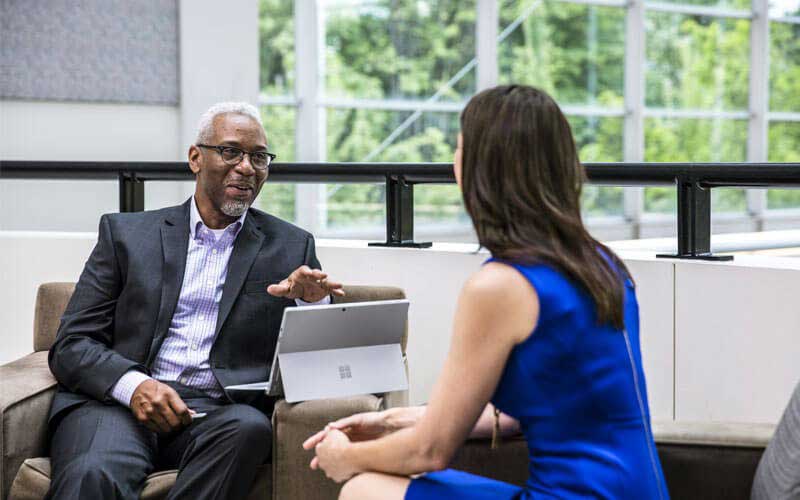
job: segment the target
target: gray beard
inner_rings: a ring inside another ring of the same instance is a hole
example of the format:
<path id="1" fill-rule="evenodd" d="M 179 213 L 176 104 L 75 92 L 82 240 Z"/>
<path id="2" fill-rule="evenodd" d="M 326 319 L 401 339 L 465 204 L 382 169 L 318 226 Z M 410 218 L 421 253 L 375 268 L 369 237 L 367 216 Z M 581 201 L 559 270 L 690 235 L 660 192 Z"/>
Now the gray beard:
<path id="1" fill-rule="evenodd" d="M 228 201 L 223 203 L 221 207 L 221 211 L 226 215 L 232 217 L 240 217 L 249 208 L 250 204 L 245 202 L 239 201 Z"/>

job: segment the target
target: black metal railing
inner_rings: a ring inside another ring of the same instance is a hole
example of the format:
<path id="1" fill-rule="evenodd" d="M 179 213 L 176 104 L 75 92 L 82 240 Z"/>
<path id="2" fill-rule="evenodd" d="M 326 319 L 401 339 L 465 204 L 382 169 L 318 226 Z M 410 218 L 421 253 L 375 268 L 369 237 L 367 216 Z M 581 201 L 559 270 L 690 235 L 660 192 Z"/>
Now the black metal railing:
<path id="1" fill-rule="evenodd" d="M 677 254 L 664 256 L 691 259 L 730 259 L 730 256 L 716 256 L 711 253 L 711 189 L 719 187 L 800 187 L 800 164 L 752 163 L 585 163 L 589 183 L 618 186 L 675 186 L 677 190 Z M 386 241 L 374 245 L 400 247 L 427 247 L 431 243 L 414 242 L 413 189 L 416 184 L 455 183 L 451 165 L 444 163 L 277 163 L 270 167 L 269 181 L 307 183 L 386 183 Z M 144 211 L 144 185 L 146 181 L 191 180 L 195 177 L 184 162 L 71 162 L 5 161 L 0 164 L 0 179 L 119 180 L 120 212 Z"/>

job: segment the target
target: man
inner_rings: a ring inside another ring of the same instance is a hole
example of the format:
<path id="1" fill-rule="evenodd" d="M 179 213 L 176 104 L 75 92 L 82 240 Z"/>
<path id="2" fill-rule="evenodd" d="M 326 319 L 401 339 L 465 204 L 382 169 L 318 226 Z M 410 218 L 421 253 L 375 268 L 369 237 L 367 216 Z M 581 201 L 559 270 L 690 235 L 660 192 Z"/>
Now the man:
<path id="1" fill-rule="evenodd" d="M 157 469 L 179 468 L 179 475 L 169 498 L 244 498 L 253 483 L 257 467 L 269 458 L 271 438 L 270 414 L 273 402 L 262 393 L 234 394 L 223 387 L 267 379 L 284 307 L 294 304 L 328 302 L 331 294 L 343 295 L 341 284 L 330 282 L 319 267 L 311 234 L 251 207 L 266 178 L 272 158 L 257 109 L 244 103 L 224 103 L 213 106 L 201 119 L 196 143 L 188 149 L 189 166 L 196 175 L 196 194 L 183 205 L 150 212 L 103 215 L 99 225 L 98 242 L 86 264 L 64 315 L 48 361 L 59 385 L 50 413 L 52 480 L 49 497 L 58 499 L 137 498 L 146 476 Z"/>

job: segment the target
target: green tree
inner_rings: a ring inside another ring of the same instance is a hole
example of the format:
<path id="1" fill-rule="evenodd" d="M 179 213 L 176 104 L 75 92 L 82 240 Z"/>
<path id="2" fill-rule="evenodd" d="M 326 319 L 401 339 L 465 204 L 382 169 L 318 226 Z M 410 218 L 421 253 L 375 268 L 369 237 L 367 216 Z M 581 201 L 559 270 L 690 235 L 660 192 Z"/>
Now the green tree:
<path id="1" fill-rule="evenodd" d="M 800 111 L 800 93 L 797 86 L 800 81 L 800 25 L 772 22 L 770 28 L 771 49 L 770 54 L 770 109 L 774 111 L 795 112 Z M 800 162 L 800 122 L 771 122 L 769 129 L 769 161 L 778 162 Z M 797 208 L 800 204 L 800 190 L 786 190 L 770 189 L 768 193 L 768 208 Z M 800 9 L 794 14 L 800 16 Z"/>
<path id="2" fill-rule="evenodd" d="M 475 56 L 475 0 L 333 0 L 325 2 L 325 91 L 328 96 L 365 99 L 425 99 L 436 92 Z M 550 92 L 568 113 L 572 105 L 624 110 L 625 8 L 585 5 L 543 0 L 498 48 L 500 82 L 532 84 Z M 646 105 L 652 108 L 746 111 L 748 107 L 750 56 L 750 20 L 647 11 L 646 20 Z M 327 110 L 327 157 L 329 161 L 360 161 L 369 156 L 373 161 L 451 161 L 458 125 L 457 112 L 424 112 L 387 146 L 381 145 L 412 113 L 408 111 L 336 108 Z M 645 160 L 656 162 L 742 161 L 746 160 L 747 121 L 730 119 L 648 118 L 645 124 Z M 270 95 L 291 95 L 294 79 L 294 24 L 291 0 L 261 0 L 261 91 Z M 778 111 L 800 111 L 800 100 L 796 83 L 800 77 L 800 26 L 773 22 L 771 26 L 771 109 Z M 593 117 L 568 115 L 582 161 L 623 161 L 623 119 L 619 117 Z M 346 185 L 329 187 L 329 225 L 383 223 L 383 186 Z M 416 193 L 418 220 L 465 221 L 459 193 L 452 186 L 420 187 Z M 293 109 L 274 106 L 265 108 L 265 124 L 281 160 L 293 159 L 294 115 Z M 770 161 L 797 161 L 800 123 L 773 123 L 769 131 Z M 584 211 L 592 216 L 622 212 L 622 189 L 588 186 L 584 194 Z M 673 188 L 647 188 L 645 203 L 647 211 L 674 211 L 675 193 Z M 265 194 L 265 205 L 283 214 L 293 214 L 293 191 L 290 186 L 278 186 Z M 501 30 L 527 12 L 535 0 L 504 0 L 499 8 Z M 475 74 L 473 70 L 441 95 L 444 102 L 462 102 L 475 92 Z M 745 202 L 743 190 L 714 190 L 714 210 L 744 210 Z M 769 192 L 770 206 L 800 205 L 800 191 Z M 749 9 L 751 0 L 683 0 L 679 3 Z"/>

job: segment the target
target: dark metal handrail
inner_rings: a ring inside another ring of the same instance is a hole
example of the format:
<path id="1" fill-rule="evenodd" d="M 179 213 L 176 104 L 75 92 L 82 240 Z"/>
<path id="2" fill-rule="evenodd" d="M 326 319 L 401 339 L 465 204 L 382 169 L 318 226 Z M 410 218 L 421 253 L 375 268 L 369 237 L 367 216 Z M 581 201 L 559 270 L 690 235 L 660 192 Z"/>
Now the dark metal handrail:
<path id="1" fill-rule="evenodd" d="M 597 184 L 627 186 L 673 185 L 678 178 L 696 179 L 705 187 L 800 187 L 800 163 L 625 163 L 584 163 L 590 183 Z M 455 181 L 450 163 L 350 163 L 294 162 L 290 163 L 276 163 L 270 166 L 270 179 L 282 182 L 333 183 L 383 182 L 387 176 L 403 177 L 410 184 L 439 183 L 451 183 Z M 17 179 L 112 180 L 124 175 L 143 180 L 192 180 L 194 176 L 185 162 L 86 162 L 64 161 L 1 161 L 0 166 L 0 178 Z"/>
<path id="2" fill-rule="evenodd" d="M 669 257 L 728 260 L 731 256 L 712 256 L 710 246 L 711 224 L 711 189 L 718 187 L 800 187 L 800 163 L 586 163 L 588 182 L 601 185 L 634 186 L 672 185 L 678 189 L 678 253 Z M 455 183 L 451 163 L 320 163 L 274 163 L 270 168 L 270 181 L 308 183 L 386 183 L 387 241 L 378 245 L 404 247 L 425 247 L 431 244 L 415 242 L 413 238 L 413 188 L 414 184 Z M 189 180 L 194 178 L 186 162 L 77 162 L 45 161 L 2 161 L 0 165 L 0 179 L 119 180 L 120 212 L 144 210 L 144 181 Z"/>

